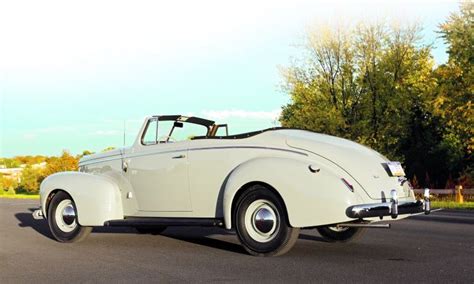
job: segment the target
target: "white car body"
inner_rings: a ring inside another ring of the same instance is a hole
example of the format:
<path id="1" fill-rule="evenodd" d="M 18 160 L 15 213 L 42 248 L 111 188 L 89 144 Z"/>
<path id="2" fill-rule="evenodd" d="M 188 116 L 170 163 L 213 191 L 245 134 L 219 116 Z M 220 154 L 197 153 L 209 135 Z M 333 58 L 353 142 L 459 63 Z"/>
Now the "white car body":
<path id="1" fill-rule="evenodd" d="M 275 191 L 281 198 L 285 206 L 290 227 L 305 228 L 362 221 L 366 224 L 390 215 L 399 219 L 420 211 L 421 204 L 416 201 L 413 191 L 403 176 L 392 176 L 386 166 L 389 161 L 377 152 L 354 142 L 336 137 L 295 129 L 273 129 L 237 136 L 210 136 L 170 143 L 144 144 L 142 140 L 148 124 L 160 117 L 147 117 L 133 146 L 83 157 L 79 163 L 80 171 L 54 174 L 43 181 L 40 191 L 42 215 L 47 216 L 51 194 L 59 190 L 67 192 L 75 202 L 78 223 L 83 226 L 104 226 L 132 218 L 166 218 L 174 220 L 214 220 L 213 224 L 233 229 L 233 214 L 236 197 L 251 184 L 262 184 Z M 352 209 L 358 211 L 357 206 L 368 205 L 361 210 L 370 212 L 372 204 L 386 207 L 384 213 L 355 217 L 347 213 Z M 413 208 L 405 212 L 391 212 L 389 207 L 395 203 L 408 204 Z M 179 121 L 186 122 L 186 117 L 177 116 Z"/>

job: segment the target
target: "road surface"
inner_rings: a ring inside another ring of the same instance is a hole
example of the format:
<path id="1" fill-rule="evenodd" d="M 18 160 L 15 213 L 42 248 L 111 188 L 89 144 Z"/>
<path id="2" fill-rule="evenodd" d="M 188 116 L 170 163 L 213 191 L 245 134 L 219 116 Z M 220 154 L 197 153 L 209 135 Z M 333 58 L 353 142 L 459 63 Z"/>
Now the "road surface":
<path id="1" fill-rule="evenodd" d="M 271 258 L 258 258 L 247 255 L 239 244 L 235 234 L 216 228 L 169 228 L 161 235 L 142 235 L 129 228 L 97 228 L 84 242 L 75 244 L 63 244 L 52 240 L 46 221 L 32 220 L 31 211 L 39 205 L 37 200 L 13 200 L 0 198 L 0 283 L 19 283 L 23 282 L 46 283 L 55 281 L 66 282 L 211 282 L 314 282 L 323 283 L 360 282 L 451 282 L 474 283 L 474 211 L 440 211 L 428 216 L 418 216 L 392 223 L 392 229 L 369 229 L 358 241 L 348 244 L 325 243 L 315 230 L 303 230 L 298 241 L 292 250 L 284 256 Z"/>

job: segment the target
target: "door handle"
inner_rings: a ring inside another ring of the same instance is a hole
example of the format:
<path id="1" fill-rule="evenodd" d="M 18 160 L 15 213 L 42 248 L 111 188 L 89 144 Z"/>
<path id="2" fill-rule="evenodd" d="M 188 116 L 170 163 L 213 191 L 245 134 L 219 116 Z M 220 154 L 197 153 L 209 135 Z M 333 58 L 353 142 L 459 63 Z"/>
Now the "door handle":
<path id="1" fill-rule="evenodd" d="M 125 172 L 127 172 L 128 168 L 128 166 L 127 162 L 124 161 L 122 164 L 122 170 Z"/>
<path id="2" fill-rule="evenodd" d="M 181 159 L 187 157 L 183 154 L 180 155 L 172 157 L 172 159 Z"/>

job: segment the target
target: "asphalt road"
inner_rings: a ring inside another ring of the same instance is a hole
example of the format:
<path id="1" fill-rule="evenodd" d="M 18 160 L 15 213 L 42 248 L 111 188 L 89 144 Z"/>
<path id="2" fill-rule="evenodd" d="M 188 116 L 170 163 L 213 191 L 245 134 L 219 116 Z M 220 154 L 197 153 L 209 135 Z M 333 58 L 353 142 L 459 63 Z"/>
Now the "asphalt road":
<path id="1" fill-rule="evenodd" d="M 315 230 L 304 230 L 294 248 L 285 256 L 270 258 L 258 258 L 247 255 L 239 244 L 236 235 L 217 228 L 170 228 L 161 235 L 141 235 L 129 228 L 97 228 L 84 242 L 76 244 L 62 244 L 51 239 L 46 221 L 32 220 L 31 210 L 37 206 L 37 201 L 0 199 L 0 283 L 32 282 L 36 283 L 55 282 L 185 282 L 316 282 L 320 283 L 361 282 L 439 282 L 474 283 L 474 212 L 463 211 L 459 212 L 447 211 L 436 212 L 429 216 L 419 216 L 393 223 L 392 229 L 370 229 L 358 241 L 348 244 L 325 243 Z"/>

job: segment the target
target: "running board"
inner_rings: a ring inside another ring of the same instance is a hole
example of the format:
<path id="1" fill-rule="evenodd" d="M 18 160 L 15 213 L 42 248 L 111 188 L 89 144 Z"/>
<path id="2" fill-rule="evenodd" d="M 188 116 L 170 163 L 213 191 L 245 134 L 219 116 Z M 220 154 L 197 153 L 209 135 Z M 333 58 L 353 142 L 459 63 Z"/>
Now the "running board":
<path id="1" fill-rule="evenodd" d="M 156 226 L 205 226 L 209 227 L 216 226 L 220 227 L 223 226 L 223 220 L 219 219 L 205 218 L 172 218 L 150 217 L 126 217 L 125 219 L 117 220 L 112 220 L 104 222 L 104 226 L 117 226 L 121 227 L 126 226 L 144 226 L 142 227 L 151 226 L 149 227 Z"/>
<path id="2" fill-rule="evenodd" d="M 391 224 L 373 224 L 365 223 L 367 224 L 361 223 L 346 223 L 344 224 L 337 224 L 336 227 L 341 228 L 351 227 L 360 228 L 374 228 L 385 229 L 389 229 L 391 226 Z"/>

